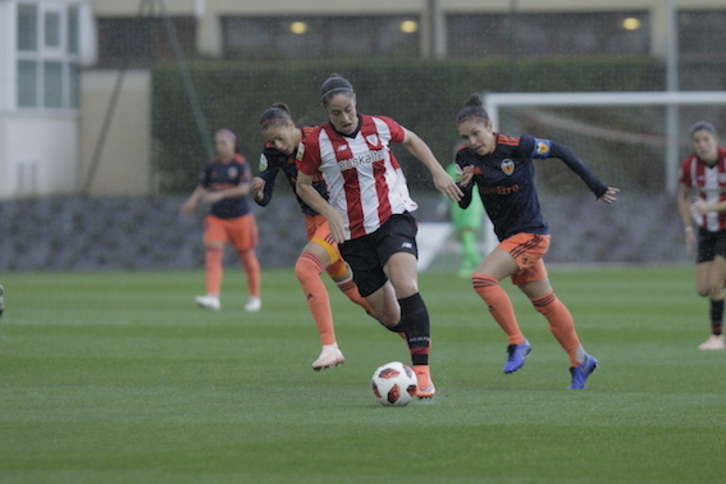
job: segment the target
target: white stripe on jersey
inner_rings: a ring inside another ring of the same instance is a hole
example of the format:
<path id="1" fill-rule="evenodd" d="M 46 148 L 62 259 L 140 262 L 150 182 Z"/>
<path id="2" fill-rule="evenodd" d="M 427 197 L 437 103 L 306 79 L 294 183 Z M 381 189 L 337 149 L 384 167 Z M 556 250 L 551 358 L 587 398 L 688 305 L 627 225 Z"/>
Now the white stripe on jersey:
<path id="1" fill-rule="evenodd" d="M 705 167 L 704 173 L 705 177 L 705 182 L 703 187 L 703 191 L 706 195 L 706 203 L 715 203 L 719 202 L 721 193 L 718 177 L 718 164 L 712 167 Z M 715 232 L 720 229 L 719 217 L 719 213 L 714 211 L 706 212 L 706 224 L 708 231 Z"/>

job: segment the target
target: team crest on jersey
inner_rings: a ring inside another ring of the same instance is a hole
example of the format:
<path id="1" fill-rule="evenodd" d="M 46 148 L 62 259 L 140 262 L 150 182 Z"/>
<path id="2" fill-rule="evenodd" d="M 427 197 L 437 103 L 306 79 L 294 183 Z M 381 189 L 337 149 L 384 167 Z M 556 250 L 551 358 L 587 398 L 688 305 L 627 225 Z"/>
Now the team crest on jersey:
<path id="1" fill-rule="evenodd" d="M 379 143 L 379 139 L 377 135 L 378 134 L 371 134 L 367 136 L 366 135 L 366 139 L 369 145 L 377 146 Z"/>
<path id="2" fill-rule="evenodd" d="M 232 179 L 236 178 L 238 176 L 239 172 L 237 168 L 238 167 L 233 166 L 231 167 L 229 167 L 227 171 L 227 176 Z"/>
<path id="3" fill-rule="evenodd" d="M 297 161 L 301 161 L 303 159 L 304 151 L 304 146 L 302 142 L 300 143 L 299 144 L 297 150 L 296 159 Z"/>
<path id="4" fill-rule="evenodd" d="M 513 160 L 512 160 L 508 158 L 502 161 L 500 165 L 501 168 L 504 173 L 509 176 L 510 175 L 514 172 L 515 165 Z"/>
<path id="5" fill-rule="evenodd" d="M 259 166 L 259 171 L 265 171 L 268 167 L 269 163 L 267 158 L 264 153 L 260 155 Z"/>
<path id="6" fill-rule="evenodd" d="M 337 147 L 337 151 L 340 152 L 344 151 L 348 149 L 348 145 L 346 144 L 342 144 Z"/>

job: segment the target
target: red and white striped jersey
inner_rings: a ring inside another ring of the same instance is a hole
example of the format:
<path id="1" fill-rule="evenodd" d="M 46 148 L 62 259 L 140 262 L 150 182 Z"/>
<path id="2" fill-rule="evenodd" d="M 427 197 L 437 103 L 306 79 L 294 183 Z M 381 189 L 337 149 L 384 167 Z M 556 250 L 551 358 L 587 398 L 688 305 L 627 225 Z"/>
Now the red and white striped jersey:
<path id="1" fill-rule="evenodd" d="M 719 158 L 716 164 L 710 166 L 700 160 L 696 154 L 692 154 L 682 162 L 681 169 L 680 183 L 693 188 L 698 192 L 698 196 L 702 197 L 709 203 L 714 203 L 726 201 L 726 148 L 718 147 Z M 709 212 L 695 220 L 701 228 L 705 228 L 712 232 L 726 230 L 726 212 Z"/>
<path id="2" fill-rule="evenodd" d="M 405 129 L 389 117 L 360 115 L 358 132 L 350 136 L 345 136 L 337 132 L 330 123 L 320 125 L 303 140 L 298 150 L 297 169 L 310 176 L 321 175 L 327 186 L 329 195 L 329 203 L 340 213 L 344 220 L 346 240 L 355 239 L 374 232 L 392 215 L 415 210 L 417 206 L 410 196 L 404 175 L 388 144 L 404 142 Z"/>

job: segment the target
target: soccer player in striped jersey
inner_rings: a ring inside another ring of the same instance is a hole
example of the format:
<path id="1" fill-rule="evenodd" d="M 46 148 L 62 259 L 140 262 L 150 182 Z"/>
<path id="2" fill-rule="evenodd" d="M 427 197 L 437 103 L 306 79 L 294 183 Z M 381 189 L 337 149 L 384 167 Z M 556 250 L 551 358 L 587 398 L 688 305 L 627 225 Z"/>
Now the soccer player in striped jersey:
<path id="1" fill-rule="evenodd" d="M 355 281 L 361 294 L 371 305 L 380 321 L 391 330 L 405 334 L 418 384 L 417 395 L 421 398 L 433 397 L 436 391 L 429 370 L 430 325 L 427 309 L 419 292 L 417 280 L 416 222 L 410 212 L 418 208 L 409 195 L 404 175 L 390 148 L 391 143 L 400 143 L 431 171 L 435 187 L 453 200 L 460 200 L 461 191 L 439 163 L 423 140 L 388 117 L 358 114 L 356 106 L 356 97 L 351 82 L 333 73 L 320 87 L 320 100 L 330 120 L 304 138 L 298 150 L 298 175 L 297 192 L 307 204 L 326 218 L 343 257 L 352 267 Z M 312 186 L 316 176 L 321 176 L 328 189 L 328 201 Z"/>
<path id="2" fill-rule="evenodd" d="M 322 346 L 321 355 L 312 363 L 312 368 L 317 371 L 343 364 L 345 360 L 336 340 L 329 296 L 321 277 L 322 272 L 326 271 L 343 293 L 352 301 L 362 306 L 373 317 L 371 306 L 361 297 L 348 266 L 341 257 L 337 244 L 333 239 L 326 219 L 298 197 L 298 202 L 304 216 L 308 242 L 296 262 L 295 273 L 305 294 L 308 305 L 320 335 Z M 298 176 L 295 158 L 298 145 L 315 128 L 311 127 L 298 127 L 293 123 L 289 109 L 285 104 L 277 103 L 265 111 L 260 117 L 260 128 L 265 141 L 265 147 L 260 157 L 259 176 L 253 179 L 251 188 L 255 201 L 262 206 L 267 206 L 271 201 L 277 175 L 281 170 L 294 190 Z M 323 180 L 318 177 L 313 180 L 313 186 L 327 201 L 328 195 Z"/>
<path id="3" fill-rule="evenodd" d="M 478 95 L 469 98 L 457 118 L 458 132 L 466 144 L 457 152 L 456 161 L 462 172 L 460 186 L 465 193 L 459 205 L 465 209 L 471 202 L 473 186 L 477 187 L 488 216 L 491 220 L 500 243 L 479 265 L 472 276 L 472 283 L 475 290 L 488 307 L 493 317 L 508 336 L 508 357 L 503 369 L 504 373 L 511 373 L 521 368 L 531 350 L 530 344 L 520 329 L 509 297 L 498 283 L 508 276 L 531 301 L 535 309 L 546 317 L 551 331 L 571 360 L 571 389 L 583 389 L 587 379 L 597 366 L 597 360 L 585 352 L 576 333 L 572 316 L 566 307 L 555 295 L 549 281 L 543 259 L 549 245 L 548 227 L 542 217 L 534 182 L 533 160 L 559 158 L 585 182 L 598 198 L 608 204 L 616 201 L 614 196 L 619 190 L 605 185 L 566 147 L 552 141 L 529 136 L 509 137 L 494 132 L 492 123 Z"/>
<path id="4" fill-rule="evenodd" d="M 724 342 L 722 331 L 724 308 L 723 288 L 726 281 L 726 148 L 718 146 L 715 127 L 710 122 L 700 121 L 691 126 L 690 134 L 693 153 L 682 162 L 678 203 L 681 220 L 684 227 L 687 249 L 690 254 L 696 241 L 696 235 L 693 225 L 695 219 L 697 227 L 696 288 L 699 296 L 709 298 L 710 312 L 711 336 L 697 348 L 701 350 L 724 350 Z M 692 203 L 690 198 L 695 192 L 697 199 Z"/>
<path id="5" fill-rule="evenodd" d="M 250 190 L 251 172 L 245 159 L 238 151 L 236 134 L 226 129 L 220 129 L 215 136 L 216 157 L 208 161 L 198 186 L 181 208 L 182 212 L 189 215 L 194 213 L 197 204 L 202 201 L 211 205 L 209 214 L 204 221 L 205 226 L 204 241 L 205 249 L 206 295 L 196 297 L 195 301 L 201 307 L 218 311 L 221 306 L 219 296 L 223 273 L 224 244 L 229 241 L 235 248 L 247 275 L 249 298 L 244 310 L 251 312 L 257 311 L 261 308 L 260 289 L 260 267 L 255 251 L 257 244 L 258 230 L 253 214 L 249 212 L 246 197 Z"/>

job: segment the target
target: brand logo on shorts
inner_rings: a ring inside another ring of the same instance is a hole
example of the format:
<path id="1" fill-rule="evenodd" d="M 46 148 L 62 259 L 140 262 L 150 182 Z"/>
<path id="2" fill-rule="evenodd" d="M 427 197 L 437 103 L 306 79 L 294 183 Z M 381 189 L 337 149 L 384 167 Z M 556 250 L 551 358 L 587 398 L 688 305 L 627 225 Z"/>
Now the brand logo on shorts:
<path id="1" fill-rule="evenodd" d="M 413 248 L 413 244 L 410 242 L 403 242 L 401 245 L 402 248 L 407 249 L 411 249 Z"/>
<path id="2" fill-rule="evenodd" d="M 513 160 L 507 158 L 502 161 L 500 165 L 501 168 L 504 173 L 509 176 L 510 175 L 514 172 L 515 165 Z"/>

